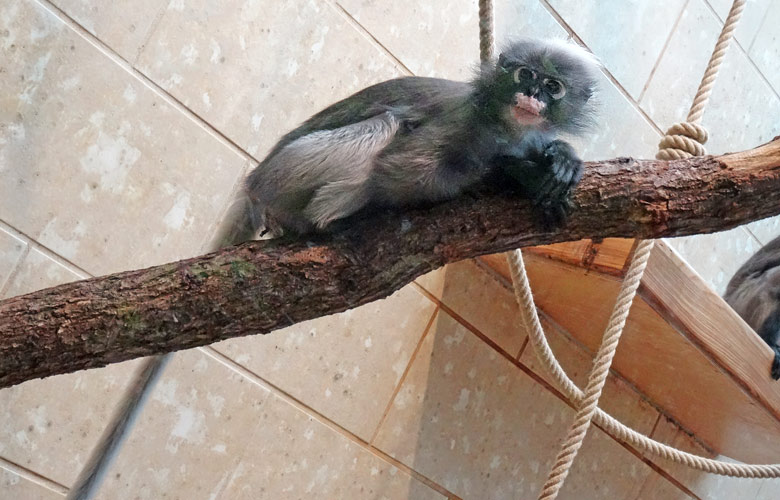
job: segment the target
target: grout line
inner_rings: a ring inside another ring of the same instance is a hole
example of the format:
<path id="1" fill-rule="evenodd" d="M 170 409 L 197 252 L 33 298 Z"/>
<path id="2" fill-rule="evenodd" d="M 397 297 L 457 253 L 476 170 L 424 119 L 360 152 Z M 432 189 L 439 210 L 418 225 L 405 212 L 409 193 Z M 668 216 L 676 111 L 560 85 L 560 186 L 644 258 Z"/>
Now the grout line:
<path id="1" fill-rule="evenodd" d="M 441 485 L 435 482 L 426 476 L 413 469 L 385 452 L 373 446 L 371 446 L 367 449 L 379 458 L 391 464 L 400 470 L 405 472 L 420 482 L 424 484 L 438 493 L 446 497 L 450 500 L 460 500 L 460 497 L 451 492 Z"/>
<path id="2" fill-rule="evenodd" d="M 659 66 L 669 47 L 671 40 L 677 31 L 683 16 L 690 3 L 690 0 L 686 0 L 683 5 L 666 40 L 658 57 L 655 62 L 637 100 L 637 104 L 642 101 L 648 88 L 652 81 Z"/>
<path id="3" fill-rule="evenodd" d="M 234 372 L 244 377 L 251 382 L 263 388 L 332 430 L 340 434 L 360 447 L 401 470 L 445 496 L 452 497 L 453 493 L 420 473 L 392 457 L 383 451 L 370 444 L 365 440 L 306 404 L 275 385 L 210 346 L 196 348 Z"/>
<path id="4" fill-rule="evenodd" d="M 483 341 L 507 359 L 516 364 L 516 361 L 509 352 L 505 350 L 497 343 L 452 309 L 421 286 L 415 282 L 414 285 L 418 287 L 428 298 L 438 305 L 440 309 L 444 311 L 459 323 L 465 327 Z"/>
<path id="5" fill-rule="evenodd" d="M 14 265 L 12 269 L 4 283 L 0 284 L 0 301 L 11 297 L 6 297 L 7 292 L 11 285 L 14 281 L 16 277 L 21 271 L 23 261 L 26 259 L 30 252 L 31 246 L 27 241 L 25 247 L 23 251 Z"/>
<path id="6" fill-rule="evenodd" d="M 772 7 L 771 1 L 765 8 L 761 21 L 759 22 L 755 32 L 752 37 L 746 51 L 745 52 L 749 55 L 752 50 L 757 38 L 759 33 L 760 33 L 769 17 L 769 13 Z"/>
<path id="7" fill-rule="evenodd" d="M 660 424 L 662 416 L 662 412 L 658 412 L 658 415 L 651 431 L 647 436 L 652 438 L 654 436 L 657 429 Z"/>
<path id="8" fill-rule="evenodd" d="M 629 103 L 648 123 L 661 136 L 665 135 L 662 130 L 639 105 L 635 99 L 631 96 L 617 79 L 606 67 L 602 65 L 602 72 L 613 84 Z M 576 33 L 557 11 L 549 4 L 549 0 L 538 0 L 543 5 L 553 17 L 569 34 L 576 42 L 590 50 L 590 48 Z"/>
<path id="9" fill-rule="evenodd" d="M 0 458 L 0 468 L 58 494 L 63 496 L 67 495 L 69 488 L 53 480 L 43 476 L 31 470 L 1 457 Z"/>
<path id="10" fill-rule="evenodd" d="M 15 234 L 19 238 L 26 241 L 28 247 L 28 251 L 33 248 L 47 256 L 83 279 L 95 276 L 65 257 L 37 241 L 27 234 L 17 228 L 0 219 L 0 228 Z M 28 255 L 25 252 L 25 257 Z"/>
<path id="11" fill-rule="evenodd" d="M 87 30 L 62 10 L 47 0 L 35 0 L 39 5 L 57 17 L 68 27 L 117 65 L 139 81 L 165 102 L 181 113 L 219 142 L 247 161 L 259 161 L 226 135 L 216 128 L 178 99 L 136 68 L 110 47 L 101 40 Z"/>
<path id="12" fill-rule="evenodd" d="M 0 228 L 24 244 L 24 248 L 14 264 L 5 281 L 0 283 L 0 300 L 7 298 L 6 295 L 8 289 L 20 271 L 22 266 L 22 263 L 29 254 L 31 246 L 31 242 L 29 238 L 19 232 L 0 219 Z"/>
<path id="13" fill-rule="evenodd" d="M 750 55 L 750 51 L 755 40 L 755 36 L 747 50 L 738 39 L 734 35 L 728 44 L 730 49 L 732 45 L 739 48 L 745 56 L 748 62 L 759 75 L 764 82 L 775 96 L 780 100 L 780 94 L 769 81 Z M 705 5 L 720 23 L 722 26 L 724 22 L 717 13 L 708 0 L 704 0 Z M 768 16 L 769 9 L 768 6 L 762 21 L 757 29 L 755 35 L 761 30 L 765 21 Z"/>
<path id="14" fill-rule="evenodd" d="M 385 409 L 368 443 L 373 445 L 377 437 L 382 426 L 386 420 L 392 408 L 393 403 L 402 386 L 405 381 L 410 370 L 427 336 L 439 313 L 439 307 L 436 306 L 414 349 L 410 358 L 389 399 Z"/>
<path id="15" fill-rule="evenodd" d="M 336 0 L 323 0 L 340 14 L 343 18 L 382 52 L 394 62 L 402 71 L 408 75 L 415 75 L 412 71 L 366 28 L 359 22 Z"/>
<path id="16" fill-rule="evenodd" d="M 654 472 L 669 482 L 675 487 L 690 497 L 696 500 L 703 500 L 681 482 L 657 464 L 647 458 L 638 450 L 628 444 L 616 439 L 617 443 L 622 446 L 630 453 L 634 455 Z M 648 480 L 653 476 L 648 476 Z M 636 500 L 641 500 L 638 496 Z"/>
<path id="17" fill-rule="evenodd" d="M 526 337 L 523 342 L 521 347 L 515 359 L 519 362 L 521 358 L 524 353 L 526 348 L 528 345 L 530 340 L 528 336 L 526 334 Z"/>

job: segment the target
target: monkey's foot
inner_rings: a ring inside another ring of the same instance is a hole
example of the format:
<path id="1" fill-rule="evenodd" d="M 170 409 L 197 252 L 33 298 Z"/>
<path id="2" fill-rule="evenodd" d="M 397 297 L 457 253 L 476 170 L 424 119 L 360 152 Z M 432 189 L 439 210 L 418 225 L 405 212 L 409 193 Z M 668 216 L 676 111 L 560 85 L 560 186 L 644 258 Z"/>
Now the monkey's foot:
<path id="1" fill-rule="evenodd" d="M 780 348 L 774 346 L 775 355 L 772 364 L 771 371 L 771 375 L 774 380 L 780 379 Z"/>

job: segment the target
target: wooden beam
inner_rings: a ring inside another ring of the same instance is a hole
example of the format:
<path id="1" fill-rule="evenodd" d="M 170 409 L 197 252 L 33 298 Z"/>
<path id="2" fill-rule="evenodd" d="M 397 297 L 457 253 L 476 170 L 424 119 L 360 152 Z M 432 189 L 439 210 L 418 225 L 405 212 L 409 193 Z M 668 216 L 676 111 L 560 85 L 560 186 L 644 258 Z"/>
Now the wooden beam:
<path id="1" fill-rule="evenodd" d="M 204 345 L 228 338 L 269 332 L 298 322 L 342 311 L 389 295 L 418 276 L 449 262 L 521 247 L 590 238 L 623 237 L 656 237 L 716 231 L 780 213 L 780 139 L 746 152 L 716 157 L 702 157 L 668 162 L 625 158 L 588 164 L 584 178 L 573 195 L 576 208 L 565 226 L 553 232 L 540 226 L 529 203 L 507 193 L 485 193 L 480 196 L 465 196 L 433 208 L 365 215 L 346 222 L 338 233 L 312 241 L 278 240 L 246 243 L 195 259 L 73 283 L 0 302 L 0 388 L 35 378 L 100 366 L 124 360 Z"/>

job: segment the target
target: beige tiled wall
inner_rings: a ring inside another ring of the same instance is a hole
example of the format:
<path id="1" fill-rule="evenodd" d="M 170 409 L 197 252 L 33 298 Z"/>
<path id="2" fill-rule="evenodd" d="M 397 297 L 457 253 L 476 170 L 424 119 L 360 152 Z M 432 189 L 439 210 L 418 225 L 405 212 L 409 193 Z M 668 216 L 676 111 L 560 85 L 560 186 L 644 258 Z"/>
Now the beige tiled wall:
<path id="1" fill-rule="evenodd" d="M 237 183 L 285 131 L 325 105 L 374 82 L 408 73 L 466 79 L 475 66 L 477 53 L 477 0 L 438 0 L 431 2 L 380 2 L 365 0 L 292 0 L 169 1 L 17 0 L 0 3 L 0 295 L 6 297 L 89 276 L 151 265 L 203 253 Z M 426 275 L 385 300 L 258 337 L 243 338 L 177 354 L 164 373 L 96 497 L 108 499 L 211 498 L 297 498 L 480 499 L 533 498 L 542 482 L 573 412 L 552 385 L 529 347 L 507 285 L 474 262 L 462 262 Z M 600 126 L 593 136 L 576 142 L 585 159 L 653 155 L 662 130 L 684 116 L 730 4 L 729 0 L 693 0 L 580 2 L 567 0 L 495 0 L 497 43 L 519 36 L 571 37 L 589 46 L 603 61 Z M 35 381 L 0 391 L 0 499 L 61 498 L 72 485 L 141 362 L 133 362 Z M 756 0 L 749 3 L 705 114 L 714 153 L 751 147 L 780 133 L 779 2 Z M 779 498 L 778 482 L 726 479 L 690 471 L 640 453 L 596 427 L 587 438 L 560 498 L 573 499 Z M 780 232 L 777 218 L 722 233 L 670 241 L 719 292 L 740 262 Z M 699 453 L 711 454 L 620 378 L 610 376 L 601 405 L 638 430 Z M 571 376 L 581 384 L 592 355 L 555 325 L 544 320 L 553 347 Z"/>

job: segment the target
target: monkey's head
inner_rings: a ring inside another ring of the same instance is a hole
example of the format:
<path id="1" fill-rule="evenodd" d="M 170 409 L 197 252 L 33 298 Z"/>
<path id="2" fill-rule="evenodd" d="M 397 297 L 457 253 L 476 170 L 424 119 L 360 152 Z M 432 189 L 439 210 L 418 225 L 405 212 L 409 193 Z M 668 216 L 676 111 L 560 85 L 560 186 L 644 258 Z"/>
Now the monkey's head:
<path id="1" fill-rule="evenodd" d="M 575 44 L 562 41 L 521 40 L 510 44 L 502 52 L 495 67 L 479 80 L 489 80 L 490 106 L 499 118 L 520 129 L 534 128 L 579 134 L 591 124 L 594 114 L 594 107 L 591 99 L 595 91 L 600 65 L 591 53 Z"/>

